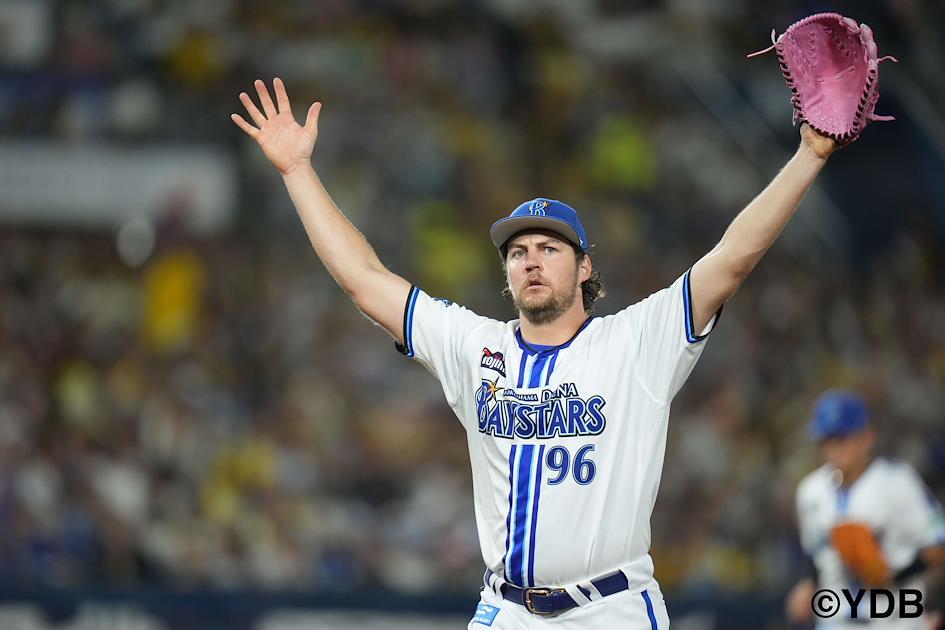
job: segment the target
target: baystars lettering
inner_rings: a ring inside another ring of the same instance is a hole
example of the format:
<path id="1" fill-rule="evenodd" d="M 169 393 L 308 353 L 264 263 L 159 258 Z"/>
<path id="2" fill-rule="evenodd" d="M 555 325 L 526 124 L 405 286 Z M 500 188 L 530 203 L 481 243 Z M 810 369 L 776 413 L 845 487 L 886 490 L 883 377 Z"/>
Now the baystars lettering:
<path id="1" fill-rule="evenodd" d="M 555 389 L 521 392 L 508 388 L 500 388 L 488 380 L 483 380 L 476 396 L 479 431 L 499 438 L 545 439 L 574 436 L 598 435 L 605 429 L 606 421 L 603 411 L 606 401 L 601 395 L 595 395 L 585 399 L 581 397 L 574 383 L 564 383 Z"/>

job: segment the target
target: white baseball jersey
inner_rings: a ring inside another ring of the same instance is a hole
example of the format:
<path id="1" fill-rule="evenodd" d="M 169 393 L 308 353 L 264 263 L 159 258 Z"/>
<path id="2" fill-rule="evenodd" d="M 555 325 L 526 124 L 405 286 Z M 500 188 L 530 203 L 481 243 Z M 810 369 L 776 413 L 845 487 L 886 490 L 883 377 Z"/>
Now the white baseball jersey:
<path id="1" fill-rule="evenodd" d="M 531 346 L 521 336 L 518 320 L 503 322 L 480 316 L 460 306 L 431 298 L 413 286 L 405 309 L 405 353 L 415 358 L 439 379 L 448 402 L 466 429 L 471 462 L 477 525 L 484 561 L 493 572 L 519 587 L 572 585 L 622 569 L 627 575 L 631 591 L 642 591 L 652 580 L 649 520 L 657 493 L 665 449 L 670 402 L 690 374 L 718 315 L 699 336 L 693 330 L 688 271 L 670 286 L 612 316 L 589 318 L 567 343 L 545 348 Z"/>
<path id="2" fill-rule="evenodd" d="M 863 474 L 847 488 L 837 486 L 838 473 L 828 465 L 822 466 L 805 477 L 798 486 L 796 500 L 801 542 L 805 551 L 813 560 L 818 572 L 818 588 L 828 588 L 838 592 L 843 587 L 855 592 L 862 587 L 845 567 L 829 540 L 834 524 L 842 522 L 858 522 L 868 525 L 877 538 L 891 571 L 895 572 L 908 566 L 922 547 L 945 543 L 945 519 L 941 506 L 912 467 L 905 463 L 884 458 L 873 459 Z M 870 622 L 870 627 L 922 628 L 921 619 L 899 620 L 897 614 L 888 619 L 877 619 Z M 845 606 L 833 621 L 821 622 L 819 628 L 842 627 L 840 619 L 851 617 L 849 607 Z M 858 614 L 860 618 L 868 617 L 868 602 L 865 596 Z M 922 579 L 915 579 L 902 586 L 923 590 Z"/>

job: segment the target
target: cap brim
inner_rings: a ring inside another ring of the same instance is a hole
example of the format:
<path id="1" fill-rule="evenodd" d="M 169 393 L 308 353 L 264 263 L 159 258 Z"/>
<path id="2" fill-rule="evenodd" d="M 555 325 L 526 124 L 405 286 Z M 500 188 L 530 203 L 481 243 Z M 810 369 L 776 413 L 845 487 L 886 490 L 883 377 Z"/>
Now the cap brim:
<path id="1" fill-rule="evenodd" d="M 490 230 L 492 240 L 497 249 L 501 249 L 514 235 L 526 230 L 535 229 L 549 230 L 561 235 L 584 252 L 585 248 L 576 232 L 571 225 L 561 219 L 545 216 L 523 216 L 521 217 L 506 217 L 494 223 Z"/>

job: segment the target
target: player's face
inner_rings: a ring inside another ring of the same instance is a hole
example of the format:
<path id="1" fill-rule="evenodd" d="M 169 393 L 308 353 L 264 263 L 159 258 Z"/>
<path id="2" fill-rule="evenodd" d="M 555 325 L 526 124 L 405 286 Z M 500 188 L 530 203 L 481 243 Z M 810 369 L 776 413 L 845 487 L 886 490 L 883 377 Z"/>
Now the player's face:
<path id="1" fill-rule="evenodd" d="M 866 466 L 870 459 L 872 447 L 875 439 L 874 433 L 870 428 L 847 436 L 827 438 L 820 442 L 821 451 L 826 462 L 842 472 L 847 473 L 861 469 Z"/>
<path id="2" fill-rule="evenodd" d="M 569 243 L 550 232 L 543 231 L 518 235 L 509 244 L 506 260 L 507 277 L 514 303 L 523 317 L 536 324 L 552 322 L 571 308 L 577 299 L 582 299 L 579 291 L 581 279 L 586 279 L 585 266 L 577 261 L 573 248 Z"/>

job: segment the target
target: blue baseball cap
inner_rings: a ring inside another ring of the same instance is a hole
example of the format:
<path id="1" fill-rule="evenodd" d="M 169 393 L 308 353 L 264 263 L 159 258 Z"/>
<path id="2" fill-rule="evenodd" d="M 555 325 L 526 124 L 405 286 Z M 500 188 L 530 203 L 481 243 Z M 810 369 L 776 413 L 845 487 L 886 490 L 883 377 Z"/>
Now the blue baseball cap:
<path id="1" fill-rule="evenodd" d="M 808 426 L 808 434 L 812 440 L 821 440 L 832 437 L 843 437 L 861 431 L 869 425 L 869 414 L 865 401 L 858 395 L 852 392 L 844 390 L 829 390 L 820 396 L 815 404 L 812 418 Z"/>
<path id="2" fill-rule="evenodd" d="M 493 243 L 500 250 L 516 233 L 531 229 L 546 229 L 560 234 L 587 254 L 589 247 L 586 234 L 575 210 L 563 202 L 544 198 L 537 198 L 519 205 L 510 215 L 495 222 L 492 226 L 490 232 Z"/>

